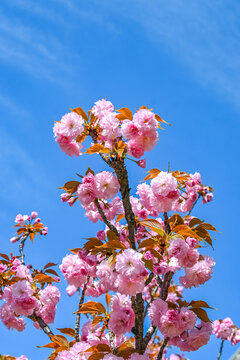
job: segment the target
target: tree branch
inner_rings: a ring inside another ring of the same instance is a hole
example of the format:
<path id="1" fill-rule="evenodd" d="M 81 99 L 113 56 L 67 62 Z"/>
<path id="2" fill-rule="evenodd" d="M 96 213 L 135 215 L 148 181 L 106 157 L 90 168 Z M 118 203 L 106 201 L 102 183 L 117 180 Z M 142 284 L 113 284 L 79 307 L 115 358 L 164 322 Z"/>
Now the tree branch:
<path id="1" fill-rule="evenodd" d="M 90 276 L 88 276 L 83 288 L 82 293 L 80 298 L 80 288 L 78 289 L 79 291 L 79 301 L 78 310 L 80 310 L 80 308 L 84 301 L 85 292 L 87 287 L 88 281 L 89 283 Z M 78 342 L 80 341 L 79 337 L 79 333 L 80 319 L 81 313 L 78 313 L 76 318 L 75 329 L 75 338 L 76 342 Z"/>
<path id="2" fill-rule="evenodd" d="M 94 202 L 97 207 L 98 211 L 102 218 L 102 219 L 107 226 L 108 226 L 111 231 L 112 231 L 119 237 L 120 235 L 118 231 L 114 225 L 108 220 L 103 210 L 100 205 L 99 200 L 96 198 L 94 201 Z"/>
<path id="3" fill-rule="evenodd" d="M 114 335 L 112 331 L 109 331 L 109 339 L 110 345 L 114 355 L 116 355 L 118 353 L 117 349 L 114 344 L 114 338 L 113 334 Z"/>
<path id="4" fill-rule="evenodd" d="M 165 338 L 165 339 L 163 343 L 157 356 L 157 360 L 161 360 L 163 355 L 163 352 L 169 340 L 169 337 Z"/>
<path id="5" fill-rule="evenodd" d="M 38 321 L 36 322 L 38 323 L 40 327 L 48 337 L 52 340 L 51 337 L 52 336 L 54 335 L 50 328 L 48 324 L 46 324 L 44 320 L 41 317 L 41 316 L 36 315 L 35 309 L 32 316 L 30 316 L 28 317 L 34 321 Z"/>
<path id="6" fill-rule="evenodd" d="M 220 360 L 222 354 L 224 342 L 224 340 L 222 340 L 221 343 L 219 353 L 217 359 L 218 360 Z"/>
<path id="7" fill-rule="evenodd" d="M 133 212 L 130 200 L 130 191 L 128 178 L 128 174 L 124 161 L 118 160 L 114 160 L 110 166 L 114 169 L 118 179 L 120 186 L 120 191 L 121 193 L 125 216 L 128 226 L 129 238 L 132 248 L 136 250 L 135 237 L 135 216 Z"/>
<path id="8" fill-rule="evenodd" d="M 143 346 L 142 348 L 143 354 L 145 350 L 155 331 L 156 330 L 156 326 L 150 325 L 150 326 L 145 335 L 143 341 Z"/>
<path id="9" fill-rule="evenodd" d="M 19 250 L 21 257 L 21 264 L 24 265 L 25 265 L 25 258 L 24 253 L 23 251 L 25 242 L 28 236 L 24 235 L 23 235 L 19 244 Z"/>

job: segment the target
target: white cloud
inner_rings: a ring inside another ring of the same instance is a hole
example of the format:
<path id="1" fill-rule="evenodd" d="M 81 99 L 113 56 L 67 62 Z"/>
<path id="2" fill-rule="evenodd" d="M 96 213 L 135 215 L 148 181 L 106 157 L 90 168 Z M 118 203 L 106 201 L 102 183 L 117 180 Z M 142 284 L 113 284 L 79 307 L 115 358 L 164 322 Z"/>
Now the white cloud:
<path id="1" fill-rule="evenodd" d="M 70 70 L 68 65 L 72 59 L 79 60 L 78 56 L 66 50 L 64 45 L 58 37 L 53 33 L 45 31 L 39 27 L 31 26 L 24 24 L 24 19 L 20 20 L 15 17 L 10 17 L 0 11 L 0 59 L 6 63 L 29 73 L 33 76 L 41 79 L 42 78 L 62 84 L 64 84 L 63 79 L 70 77 L 74 67 L 73 63 Z"/>
<path id="2" fill-rule="evenodd" d="M 240 100 L 240 26 L 239 21 L 240 3 L 234 0 L 227 2 L 223 0 L 195 0 L 191 1 L 181 0 L 171 0 L 167 1 L 153 0 L 134 0 L 130 1 L 124 0 L 117 0 L 113 1 L 107 0 L 98 1 L 94 0 L 96 7 L 96 11 L 110 11 L 117 14 L 117 16 L 127 18 L 140 26 L 144 31 L 144 35 L 157 45 L 173 56 L 174 60 L 179 62 L 187 66 L 200 83 L 213 89 L 239 107 Z"/>

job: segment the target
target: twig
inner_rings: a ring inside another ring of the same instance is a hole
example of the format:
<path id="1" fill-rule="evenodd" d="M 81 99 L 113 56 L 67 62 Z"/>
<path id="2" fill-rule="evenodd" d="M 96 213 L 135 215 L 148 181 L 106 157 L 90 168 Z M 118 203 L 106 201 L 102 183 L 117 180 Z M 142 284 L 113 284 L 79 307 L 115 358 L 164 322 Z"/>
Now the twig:
<path id="1" fill-rule="evenodd" d="M 224 340 L 222 340 L 221 343 L 219 353 L 217 359 L 218 360 L 220 360 L 222 354 L 224 342 Z"/>
<path id="2" fill-rule="evenodd" d="M 52 340 L 51 337 L 52 336 L 54 335 L 50 328 L 48 324 L 45 323 L 45 322 L 40 316 L 36 315 L 36 312 L 35 309 L 32 316 L 29 316 L 29 318 L 35 321 L 37 321 L 37 322 L 46 335 Z"/>
<path id="3" fill-rule="evenodd" d="M 21 257 L 21 264 L 24 265 L 25 265 L 25 258 L 24 253 L 23 251 L 25 242 L 27 238 L 27 237 L 25 234 L 24 237 L 23 235 L 19 244 L 19 250 Z"/>
<path id="4" fill-rule="evenodd" d="M 149 283 L 150 285 L 150 283 L 154 277 L 154 274 L 151 272 L 147 279 L 145 283 L 145 285 L 146 287 Z"/>
<path id="5" fill-rule="evenodd" d="M 102 208 L 101 207 L 99 202 L 97 198 L 94 201 L 94 202 L 97 207 L 98 211 L 100 214 L 102 218 L 102 219 L 107 226 L 108 226 L 111 231 L 112 231 L 119 237 L 120 235 L 118 231 L 114 225 L 108 220 Z"/>
<path id="6" fill-rule="evenodd" d="M 114 335 L 112 331 L 109 331 L 109 339 L 110 345 L 112 349 L 114 355 L 116 355 L 118 352 L 116 346 L 115 348 L 114 339 Z"/>
<path id="7" fill-rule="evenodd" d="M 163 343 L 157 356 L 157 360 L 161 360 L 163 355 L 163 352 L 169 340 L 169 337 L 165 338 L 165 339 Z"/>
<path id="8" fill-rule="evenodd" d="M 163 282 L 161 289 L 160 298 L 165 301 L 168 295 L 168 290 L 171 282 L 172 276 L 175 274 L 171 271 L 169 271 L 165 274 Z"/>
<path id="9" fill-rule="evenodd" d="M 156 326 L 150 325 L 150 326 L 145 335 L 143 341 L 142 352 L 143 354 L 145 350 L 154 333 L 156 329 Z"/>
<path id="10" fill-rule="evenodd" d="M 190 216 L 191 213 L 193 209 L 197 203 L 200 197 L 200 195 L 198 195 L 198 197 L 194 203 L 192 207 L 189 211 L 187 215 Z"/>
<path id="11" fill-rule="evenodd" d="M 79 301 L 78 310 L 80 310 L 80 308 L 84 301 L 85 292 L 87 287 L 88 281 L 89 283 L 90 276 L 88 276 L 83 288 L 82 293 L 80 298 L 80 289 L 78 289 L 79 291 Z M 79 337 L 79 333 L 80 319 L 81 313 L 77 313 L 76 321 L 75 326 L 75 338 L 76 342 L 78 342 L 80 341 Z"/>

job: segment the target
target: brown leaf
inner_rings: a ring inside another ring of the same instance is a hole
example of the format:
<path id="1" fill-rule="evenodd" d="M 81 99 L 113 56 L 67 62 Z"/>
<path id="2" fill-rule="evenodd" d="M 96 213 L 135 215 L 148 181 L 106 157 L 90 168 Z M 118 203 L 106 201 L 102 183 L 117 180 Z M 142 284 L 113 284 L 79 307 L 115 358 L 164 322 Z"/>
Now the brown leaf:
<path id="1" fill-rule="evenodd" d="M 155 114 L 155 117 L 158 122 L 166 123 L 166 124 L 170 125 L 172 124 L 168 123 L 159 116 L 160 115 Z"/>
<path id="2" fill-rule="evenodd" d="M 87 138 L 88 134 L 86 134 L 82 133 L 82 134 L 77 136 L 76 138 L 76 142 L 81 143 Z"/>
<path id="3" fill-rule="evenodd" d="M 94 247 L 103 245 L 103 242 L 97 238 L 90 238 L 90 240 L 85 243 L 84 248 L 89 251 L 94 248 Z"/>
<path id="4" fill-rule="evenodd" d="M 111 295 L 110 295 L 107 293 L 106 292 L 106 297 L 105 295 L 107 305 L 109 308 L 109 306 L 111 299 Z"/>
<path id="5" fill-rule="evenodd" d="M 118 214 L 116 218 L 116 222 L 119 222 L 120 221 L 125 217 L 124 214 Z"/>
<path id="6" fill-rule="evenodd" d="M 147 227 L 151 230 L 157 233 L 162 236 L 166 235 L 161 224 L 155 219 L 147 219 L 139 222 L 142 226 Z"/>
<path id="7" fill-rule="evenodd" d="M 48 348 L 57 349 L 59 345 L 53 342 L 51 343 L 49 343 L 45 345 L 41 346 L 36 346 L 39 348 Z"/>
<path id="8" fill-rule="evenodd" d="M 99 153 L 105 153 L 109 154 L 111 151 L 111 149 L 103 146 L 104 145 L 98 144 L 93 144 L 91 147 L 86 150 L 86 153 L 90 154 Z"/>
<path id="9" fill-rule="evenodd" d="M 91 328 L 98 324 L 100 322 L 104 320 L 104 317 L 102 316 L 95 316 L 93 320 L 92 319 L 92 323 Z"/>
<path id="10" fill-rule="evenodd" d="M 114 240 L 119 240 L 119 238 L 112 230 L 108 230 L 107 233 L 107 237 L 109 241 Z"/>
<path id="11" fill-rule="evenodd" d="M 117 111 L 121 113 L 124 117 L 124 119 L 127 119 L 132 120 L 133 116 L 132 118 L 132 112 L 130 111 L 131 110 L 125 107 L 122 108 L 118 110 Z"/>
<path id="12" fill-rule="evenodd" d="M 102 245 L 101 248 L 119 249 L 124 249 L 126 248 L 125 245 L 118 240 L 112 240 Z"/>
<path id="13" fill-rule="evenodd" d="M 4 254 L 5 253 L 0 253 L 0 256 L 6 260 L 10 261 L 8 260 L 10 260 L 8 255 Z"/>
<path id="14" fill-rule="evenodd" d="M 203 239 L 202 238 L 196 234 L 196 232 L 191 229 L 186 225 L 178 225 L 174 227 L 173 226 L 172 232 L 174 232 L 180 235 L 181 235 L 186 238 L 189 236 L 190 236 L 199 240 Z"/>
<path id="15" fill-rule="evenodd" d="M 214 309 L 208 305 L 205 301 L 201 300 L 198 300 L 194 301 L 194 300 L 190 302 L 189 305 L 190 306 L 194 308 L 199 308 L 197 307 L 204 308 Z"/>
<path id="16" fill-rule="evenodd" d="M 82 108 L 80 107 L 72 109 L 70 108 L 71 111 L 76 113 L 81 116 L 83 116 L 81 117 L 85 120 L 88 120 L 88 118 L 86 114 Z"/>
<path id="17" fill-rule="evenodd" d="M 87 349 L 86 352 L 96 351 L 105 352 L 111 352 L 111 350 L 109 346 L 109 345 L 103 343 L 99 343 L 99 344 L 93 346 Z"/>
<path id="18" fill-rule="evenodd" d="M 144 240 L 139 244 L 138 249 L 146 247 L 154 247 L 156 245 L 156 241 L 155 241 L 152 239 L 148 239 Z"/>
<path id="19" fill-rule="evenodd" d="M 62 187 L 58 189 L 63 189 L 69 193 L 70 194 L 71 194 L 75 193 L 78 187 L 81 183 L 78 181 L 72 180 L 74 181 L 70 181 L 66 183 L 64 183 L 66 184 Z"/>
<path id="20" fill-rule="evenodd" d="M 31 232 L 29 235 L 31 241 L 32 243 L 35 236 L 35 233 Z"/>
<path id="21" fill-rule="evenodd" d="M 62 335 L 50 335 L 51 340 L 57 344 L 67 346 L 65 347 L 69 347 L 69 343 L 67 339 Z"/>
<path id="22" fill-rule="evenodd" d="M 148 180 L 150 180 L 156 177 L 161 171 L 158 169 L 154 168 L 152 169 L 149 171 L 147 172 L 150 173 L 150 174 L 146 176 L 143 180 L 143 181 Z"/>
<path id="23" fill-rule="evenodd" d="M 44 269 L 46 269 L 50 267 L 58 265 L 58 264 L 51 262 L 47 263 L 44 267 Z"/>
<path id="24" fill-rule="evenodd" d="M 204 222 L 202 221 L 196 217 L 195 217 L 191 219 L 189 223 L 189 227 L 191 227 L 191 228 L 195 226 L 196 225 L 198 225 Z"/>
<path id="25" fill-rule="evenodd" d="M 75 333 L 74 329 L 70 328 L 58 328 L 59 331 L 64 334 L 68 335 L 72 337 L 75 337 Z"/>
<path id="26" fill-rule="evenodd" d="M 143 259 L 144 262 L 146 267 L 151 271 L 153 271 L 153 261 L 151 260 L 147 260 Z"/>
<path id="27" fill-rule="evenodd" d="M 103 358 L 106 354 L 102 352 L 97 352 L 99 353 L 94 353 L 89 356 L 88 359 L 89 360 L 99 360 Z"/>
<path id="28" fill-rule="evenodd" d="M 106 309 L 105 308 L 101 303 L 92 301 L 90 301 L 86 303 L 80 306 L 82 307 L 76 312 L 74 313 L 97 313 L 101 314 L 102 313 L 106 313 Z"/>
<path id="29" fill-rule="evenodd" d="M 32 279 L 38 283 L 45 283 L 58 282 L 60 281 L 48 275 L 42 274 L 38 274 Z"/>
<path id="30" fill-rule="evenodd" d="M 191 308 L 192 311 L 197 315 L 199 319 L 205 322 L 211 322 L 211 321 L 208 316 L 206 311 L 204 309 L 200 308 Z"/>
<path id="31" fill-rule="evenodd" d="M 55 270 L 51 269 L 47 269 L 45 272 L 45 273 L 49 273 L 54 275 L 57 276 L 58 276 L 58 274 Z"/>
<path id="32" fill-rule="evenodd" d="M 70 250 L 73 254 L 77 254 L 79 250 L 82 250 L 82 248 L 75 248 L 73 249 L 69 249 L 69 252 Z"/>

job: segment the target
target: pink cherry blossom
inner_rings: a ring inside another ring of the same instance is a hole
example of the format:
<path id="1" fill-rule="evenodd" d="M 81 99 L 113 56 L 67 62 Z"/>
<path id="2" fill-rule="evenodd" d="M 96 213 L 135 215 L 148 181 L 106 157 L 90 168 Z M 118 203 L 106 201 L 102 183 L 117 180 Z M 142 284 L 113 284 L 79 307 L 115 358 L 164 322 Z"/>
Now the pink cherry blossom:
<path id="1" fill-rule="evenodd" d="M 106 112 L 113 112 L 114 108 L 113 104 L 111 102 L 104 99 L 100 100 L 98 100 L 95 104 L 92 109 L 92 113 L 99 119 L 103 119 L 102 118 Z"/>
<path id="2" fill-rule="evenodd" d="M 103 171 L 95 175 L 95 180 L 97 192 L 97 197 L 106 200 L 114 197 L 118 191 L 119 187 L 119 183 L 116 177 L 110 172 L 106 171 Z"/>
<path id="3" fill-rule="evenodd" d="M 83 129 L 84 129 L 83 124 L 83 119 L 81 116 L 74 112 L 70 112 L 63 116 L 60 122 L 56 122 L 53 129 L 55 137 L 63 136 L 69 139 L 70 140 L 72 140 L 82 133 Z"/>
<path id="4" fill-rule="evenodd" d="M 203 284 L 210 279 L 213 271 L 212 268 L 215 264 L 215 263 L 211 257 L 208 257 L 204 256 L 202 260 L 198 261 L 194 266 L 189 268 L 185 268 L 185 276 L 179 278 L 180 282 L 185 288 L 198 287 L 199 285 Z"/>

